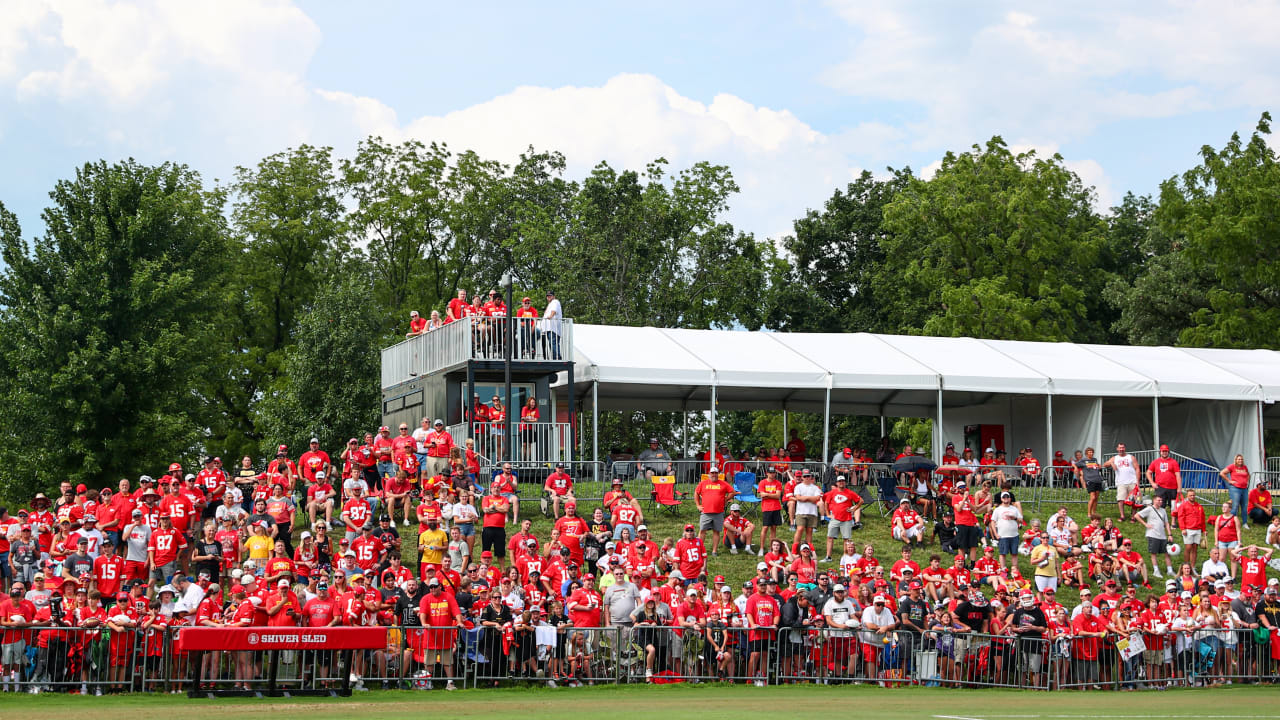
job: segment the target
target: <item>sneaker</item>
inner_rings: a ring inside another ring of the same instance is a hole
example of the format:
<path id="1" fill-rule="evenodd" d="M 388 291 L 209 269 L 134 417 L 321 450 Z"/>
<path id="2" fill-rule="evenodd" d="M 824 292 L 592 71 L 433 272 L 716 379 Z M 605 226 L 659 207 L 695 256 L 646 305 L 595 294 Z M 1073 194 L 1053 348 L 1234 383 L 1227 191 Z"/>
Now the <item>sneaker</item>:
<path id="1" fill-rule="evenodd" d="M 761 687 L 761 688 L 765 687 L 765 682 L 762 680 L 757 679 L 754 683 L 755 687 Z"/>
<path id="2" fill-rule="evenodd" d="M 832 558 L 828 555 L 828 556 L 824 557 L 822 561 L 824 563 L 830 563 L 832 562 Z"/>
<path id="3" fill-rule="evenodd" d="M 406 527 L 409 525 L 409 522 L 406 517 L 403 522 L 403 526 Z"/>
<path id="4" fill-rule="evenodd" d="M 645 672 L 645 677 L 647 681 L 651 679 L 653 675 L 653 673 L 651 669 L 646 669 Z"/>
<path id="5" fill-rule="evenodd" d="M 79 691 L 81 695 L 87 695 L 88 693 L 88 689 L 86 684 L 82 684 L 80 687 L 80 691 Z"/>
<path id="6" fill-rule="evenodd" d="M 762 557 L 765 555 L 763 547 L 757 551 L 757 556 Z M 1276 545 L 1275 547 L 1280 548 L 1280 545 Z"/>
<path id="7" fill-rule="evenodd" d="M 1152 576 L 1158 578 L 1162 578 L 1163 576 L 1161 572 L 1160 572 L 1158 568 L 1153 567 L 1153 571 Z"/>
<path id="8" fill-rule="evenodd" d="M 446 691 L 453 691 L 457 689 L 453 681 L 449 680 L 446 685 Z"/>
<path id="9" fill-rule="evenodd" d="M 745 549 L 745 554 L 750 555 L 755 554 L 755 551 L 753 549 L 752 545 L 748 544 Z"/>
<path id="10" fill-rule="evenodd" d="M 735 555 L 739 554 L 738 548 L 734 547 L 730 547 L 729 551 L 731 555 Z"/>
<path id="11" fill-rule="evenodd" d="M 94 693 L 95 696 L 99 697 L 103 696 L 103 692 L 101 688 L 99 687 L 100 688 L 95 688 Z"/>
<path id="12" fill-rule="evenodd" d="M 553 679 L 549 680 L 548 679 L 547 686 L 549 688 L 556 688 L 557 686 L 556 681 Z"/>

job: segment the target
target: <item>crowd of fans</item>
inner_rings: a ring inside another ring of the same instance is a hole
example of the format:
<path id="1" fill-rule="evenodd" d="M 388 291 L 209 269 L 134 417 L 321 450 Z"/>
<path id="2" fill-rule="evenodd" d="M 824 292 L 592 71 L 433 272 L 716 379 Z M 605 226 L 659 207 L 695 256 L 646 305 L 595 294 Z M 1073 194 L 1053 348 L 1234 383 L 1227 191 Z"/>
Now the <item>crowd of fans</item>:
<path id="1" fill-rule="evenodd" d="M 942 467 L 894 478 L 908 490 L 887 513 L 897 547 L 878 549 L 854 538 L 871 503 L 855 489 L 865 454 L 846 447 L 834 457 L 829 484 L 815 470 L 769 462 L 745 506 L 730 475 L 732 459 L 707 452 L 705 473 L 691 495 L 699 517 L 673 538 L 650 533 L 643 504 L 616 478 L 599 503 L 580 509 L 573 478 L 561 464 L 541 484 L 554 525 L 540 538 L 520 509 L 521 480 L 509 462 L 486 478 L 470 445 L 457 446 L 439 419 L 415 429 L 383 427 L 330 456 L 315 437 L 296 459 L 284 445 L 262 471 L 247 456 L 229 472 L 212 456 L 193 474 L 174 462 L 163 476 L 98 488 L 63 483 L 55 500 L 39 493 L 16 514 L 0 507 L 0 572 L 7 595 L 0 599 L 0 673 L 5 691 L 137 689 L 138 664 L 166 653 L 179 666 L 184 657 L 156 640 L 184 627 L 388 626 L 401 628 L 403 650 L 357 654 L 352 677 L 386 677 L 388 664 L 400 664 L 402 677 L 443 677 L 449 689 L 463 660 L 482 665 L 481 677 L 529 676 L 572 685 L 591 680 L 599 657 L 631 647 L 646 679 L 670 673 L 764 683 L 778 677 L 891 681 L 909 665 L 911 652 L 927 648 L 939 656 L 939 683 L 961 681 L 967 636 L 982 637 L 993 662 L 1034 641 L 1047 650 L 1028 672 L 1050 673 L 1049 654 L 1068 660 L 1055 682 L 1145 678 L 1147 682 L 1224 681 L 1238 674 L 1269 675 L 1280 663 L 1280 580 L 1268 576 L 1268 560 L 1280 541 L 1280 522 L 1265 485 L 1252 486 L 1242 460 L 1222 472 L 1233 498 L 1210 517 L 1184 483 L 1167 447 L 1143 470 L 1122 447 L 1104 463 L 1089 449 L 1064 468 L 1091 494 L 1102 493 L 1100 469 L 1114 470 L 1121 522 L 1095 515 L 1096 496 L 1078 522 L 1065 506 L 1043 521 L 1022 511 L 1016 475 L 949 447 Z M 250 652 L 205 657 L 200 681 L 226 680 L 248 689 L 262 671 Z M 715 568 L 721 548 L 758 557 L 755 575 L 730 581 Z M 656 439 L 636 461 L 638 471 L 656 477 L 669 469 Z M 1267 527 L 1268 547 L 1242 546 L 1242 517 Z M 1080 591 L 1079 605 L 1066 609 L 1054 599 L 1064 584 Z M 1119 644 L 1132 636 L 1145 637 L 1145 652 L 1125 656 Z M 402 556 L 402 532 L 416 536 L 417 557 Z M 1218 663 L 1200 669 L 1199 647 L 1210 644 Z M 800 464 L 804 449 L 787 447 L 786 462 Z M 1140 533 L 1152 566 L 1132 548 Z M 1038 462 L 1025 450 L 1015 468 Z"/>
<path id="2" fill-rule="evenodd" d="M 409 338 L 429 333 L 461 320 L 472 318 L 475 347 L 482 353 L 495 357 L 501 354 L 508 318 L 514 318 L 517 325 L 511 329 L 515 357 L 561 359 L 560 343 L 563 329 L 563 307 L 553 291 L 545 293 L 546 304 L 541 316 L 528 295 L 522 298 L 518 307 L 511 311 L 498 290 L 490 290 L 486 298 L 478 292 L 472 301 L 468 299 L 466 290 L 459 289 L 455 298 L 448 301 L 443 317 L 439 310 L 432 310 L 425 319 L 416 310 L 410 312 Z"/>

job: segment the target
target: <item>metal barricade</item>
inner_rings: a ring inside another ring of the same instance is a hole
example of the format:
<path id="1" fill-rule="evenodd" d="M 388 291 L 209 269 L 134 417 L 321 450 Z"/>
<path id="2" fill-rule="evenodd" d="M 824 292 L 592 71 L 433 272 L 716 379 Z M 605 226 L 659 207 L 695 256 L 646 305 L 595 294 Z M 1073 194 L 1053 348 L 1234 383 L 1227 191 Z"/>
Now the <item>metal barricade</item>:
<path id="1" fill-rule="evenodd" d="M 917 676 L 920 683 L 932 686 L 957 687 L 1007 687 L 1027 689 L 1049 690 L 1051 674 L 1051 645 L 1046 639 L 1004 634 L 997 635 L 963 632 L 958 633 L 930 631 L 922 635 L 920 651 L 917 656 Z"/>
<path id="2" fill-rule="evenodd" d="M 817 628 L 788 628 L 780 631 L 776 679 L 779 684 L 807 683 L 824 684 L 872 683 L 885 687 L 897 687 L 917 683 L 916 669 L 920 658 L 921 639 L 913 633 L 901 632 L 877 633 L 821 627 Z"/>
<path id="3" fill-rule="evenodd" d="M 469 422 L 452 425 L 449 429 L 457 444 L 463 444 L 469 438 L 475 440 L 475 451 L 481 456 L 494 459 L 499 463 L 504 460 L 532 467 L 543 467 L 554 468 L 555 463 L 568 462 L 573 448 L 574 434 L 570 423 L 545 422 L 525 423 L 514 421 L 516 425 L 511 428 L 511 447 L 504 446 L 507 440 L 505 423 L 479 422 Z"/>
<path id="4" fill-rule="evenodd" d="M 1276 662 L 1270 658 L 1270 639 L 1260 641 L 1261 635 L 1255 633 L 1253 629 L 1231 628 L 1227 629 L 1201 629 L 1192 634 L 1188 646 L 1183 650 L 1190 657 L 1184 657 L 1183 662 L 1188 671 L 1187 683 L 1196 686 L 1210 686 L 1228 683 L 1275 681 Z"/>
<path id="5" fill-rule="evenodd" d="M 33 693 L 54 692 L 102 695 L 110 689 L 109 661 L 110 631 L 94 628 L 51 627 L 47 628 L 32 628 L 26 635 L 24 656 L 27 660 L 20 668 L 16 690 Z M 132 661 L 132 655 L 127 655 L 123 660 Z"/>
<path id="6" fill-rule="evenodd" d="M 513 628 L 479 628 L 468 633 L 464 658 L 466 674 L 473 687 L 497 687 L 513 683 L 554 686 L 614 684 L 620 681 L 620 660 L 623 649 L 622 629 L 614 627 L 569 627 L 555 628 L 545 624 L 539 627 L 529 625 Z"/>
<path id="7" fill-rule="evenodd" d="M 610 488 L 610 483 L 604 476 L 604 463 L 585 460 L 563 461 L 565 471 L 573 480 L 573 495 L 580 501 L 600 500 Z M 530 501 L 537 501 L 545 495 L 544 487 L 547 478 L 556 471 L 556 462 L 511 462 L 512 468 L 519 482 L 518 495 L 522 503 Z M 499 472 L 504 464 L 498 461 L 482 465 L 478 482 L 487 489 L 494 475 Z"/>

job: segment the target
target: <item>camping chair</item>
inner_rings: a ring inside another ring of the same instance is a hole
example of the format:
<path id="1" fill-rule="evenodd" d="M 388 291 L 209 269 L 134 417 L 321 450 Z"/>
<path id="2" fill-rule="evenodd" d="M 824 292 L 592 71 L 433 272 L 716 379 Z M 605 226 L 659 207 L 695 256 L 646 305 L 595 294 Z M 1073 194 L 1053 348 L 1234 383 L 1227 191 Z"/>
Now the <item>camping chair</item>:
<path id="1" fill-rule="evenodd" d="M 882 472 L 877 474 L 878 499 L 881 504 L 881 516 L 888 516 L 896 510 L 899 502 L 899 498 L 897 493 L 899 489 L 896 483 L 896 475 L 891 472 Z"/>
<path id="2" fill-rule="evenodd" d="M 733 502 L 751 506 L 748 510 L 754 509 L 758 510 L 761 500 L 756 494 L 756 484 L 757 478 L 755 472 L 736 472 L 733 479 L 733 485 L 736 492 Z"/>
<path id="3" fill-rule="evenodd" d="M 674 516 L 679 513 L 679 506 L 683 504 L 686 494 L 675 489 L 676 477 L 669 475 L 660 476 L 656 475 L 651 478 L 652 486 L 650 502 L 651 508 L 660 508 L 667 511 Z"/>

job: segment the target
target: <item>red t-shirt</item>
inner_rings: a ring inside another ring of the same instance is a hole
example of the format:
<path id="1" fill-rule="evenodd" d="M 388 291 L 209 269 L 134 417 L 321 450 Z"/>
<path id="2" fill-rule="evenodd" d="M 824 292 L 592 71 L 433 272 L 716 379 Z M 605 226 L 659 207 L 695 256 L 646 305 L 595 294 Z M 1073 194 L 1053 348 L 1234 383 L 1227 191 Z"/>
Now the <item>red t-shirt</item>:
<path id="1" fill-rule="evenodd" d="M 492 495 L 485 495 L 482 500 L 482 509 L 483 527 L 493 527 L 498 528 L 505 527 L 507 516 L 505 512 L 498 512 L 496 511 L 499 506 L 506 503 L 506 499 L 500 496 Z"/>
<path id="2" fill-rule="evenodd" d="M 334 600 L 319 597 L 315 597 L 308 601 L 301 611 L 308 627 L 321 627 L 328 626 L 339 613 L 338 605 Z"/>
<path id="3" fill-rule="evenodd" d="M 424 626 L 436 628 L 453 628 L 457 617 L 461 612 L 452 594 L 443 592 L 438 596 L 430 592 L 421 599 L 419 609 L 419 617 Z M 434 630 L 425 632 L 426 647 L 433 650 L 440 649 L 453 648 L 455 641 L 455 635 L 453 631 Z"/>
<path id="4" fill-rule="evenodd" d="M 955 524 L 958 526 L 976 526 L 978 521 L 973 509 L 976 503 L 973 497 L 967 493 L 963 494 L 952 494 L 951 501 L 955 514 Z"/>
<path id="5" fill-rule="evenodd" d="M 757 592 L 748 598 L 744 614 L 752 620 L 753 625 L 749 633 L 749 640 L 760 640 L 771 639 L 774 635 L 774 629 L 759 629 L 755 626 L 776 626 L 780 613 L 776 600 L 770 596 Z"/>
<path id="6" fill-rule="evenodd" d="M 330 463 L 330 459 L 327 453 L 320 450 L 304 452 L 299 460 L 302 476 L 309 482 L 314 482 L 316 478 L 314 474 L 324 469 L 324 467 Z"/>
<path id="7" fill-rule="evenodd" d="M 702 513 L 707 514 L 718 514 L 724 512 L 727 499 L 737 494 L 731 484 L 721 479 L 706 478 L 701 481 L 695 491 L 696 495 L 701 498 Z"/>
<path id="8" fill-rule="evenodd" d="M 544 487 L 554 493 L 560 496 L 566 495 L 573 487 L 573 481 L 571 476 L 567 473 L 556 471 L 547 477 Z"/>
<path id="9" fill-rule="evenodd" d="M 824 499 L 829 515 L 837 521 L 842 522 L 851 521 L 853 518 L 852 509 L 854 505 L 862 502 L 862 498 L 857 493 L 847 489 L 834 488 L 824 495 Z"/>
<path id="10" fill-rule="evenodd" d="M 762 511 L 780 511 L 782 507 L 782 502 L 780 498 L 764 498 L 763 493 L 783 493 L 783 484 L 777 480 L 766 477 L 758 482 L 757 487 L 757 494 L 762 498 L 761 503 L 761 507 Z"/>
<path id="11" fill-rule="evenodd" d="M 1154 485 L 1164 489 L 1175 489 L 1177 485 L 1176 473 L 1181 472 L 1178 462 L 1172 457 L 1167 458 L 1157 457 L 1150 464 L 1148 470 L 1152 473 Z"/>
<path id="12" fill-rule="evenodd" d="M 1247 488 L 1249 484 L 1250 474 L 1249 469 L 1245 466 L 1238 466 L 1233 464 L 1228 467 L 1229 475 L 1229 481 L 1231 485 L 1239 489 Z"/>

